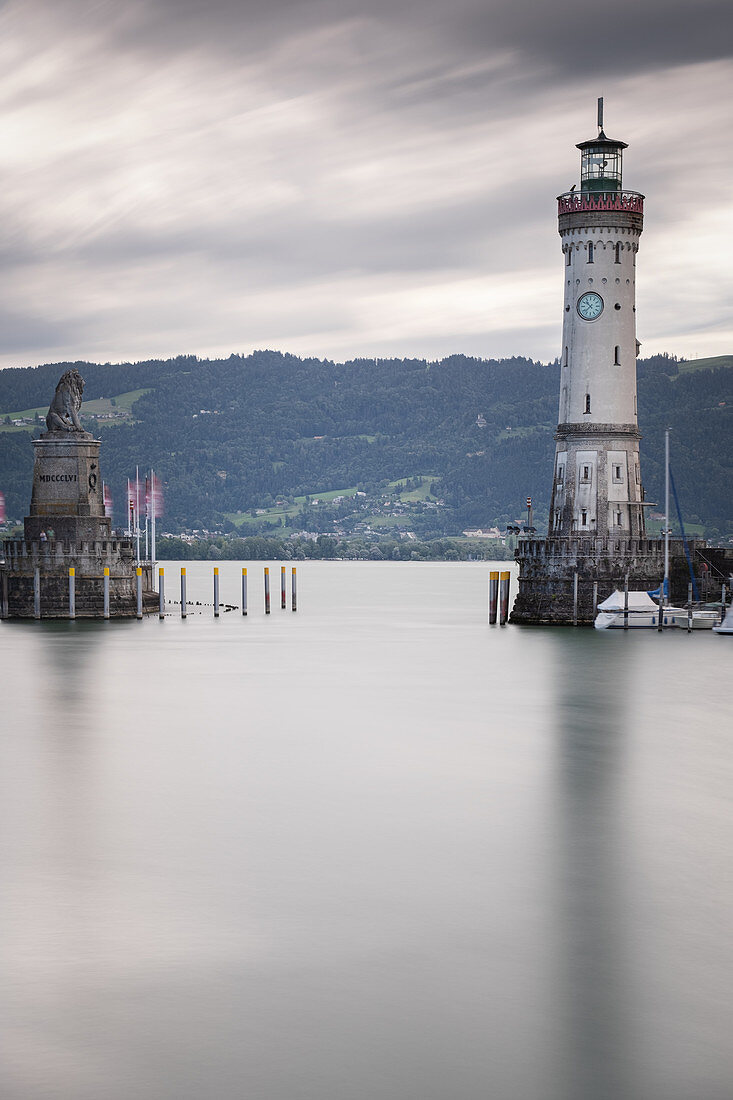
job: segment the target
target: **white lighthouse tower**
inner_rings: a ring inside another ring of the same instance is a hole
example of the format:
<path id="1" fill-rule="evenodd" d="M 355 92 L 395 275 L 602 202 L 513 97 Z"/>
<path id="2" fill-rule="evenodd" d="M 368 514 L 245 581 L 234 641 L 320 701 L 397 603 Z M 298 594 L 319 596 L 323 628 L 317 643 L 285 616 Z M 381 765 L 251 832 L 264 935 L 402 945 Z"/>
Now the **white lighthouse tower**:
<path id="1" fill-rule="evenodd" d="M 598 137 L 578 144 L 581 154 L 580 186 L 558 197 L 558 220 L 564 258 L 564 305 L 559 416 L 548 537 L 578 536 L 644 538 L 643 496 L 639 459 L 639 432 L 637 423 L 635 293 L 636 260 L 643 223 L 643 195 L 623 188 L 622 161 L 626 143 L 608 138 L 603 131 L 603 100 L 598 100 Z"/>
<path id="2" fill-rule="evenodd" d="M 643 223 L 644 196 L 624 188 L 622 174 L 624 142 L 607 138 L 603 128 L 603 100 L 598 101 L 598 137 L 578 144 L 581 154 L 580 184 L 558 197 L 558 226 L 562 244 L 564 289 L 559 412 L 547 538 L 536 538 L 530 528 L 520 537 L 515 555 L 519 566 L 518 592 L 511 615 L 513 623 L 592 623 L 598 601 L 628 583 L 631 590 L 656 588 L 665 572 L 664 543 L 646 538 L 639 452 L 639 433 L 637 416 L 635 294 L 636 260 Z M 686 569 L 681 544 L 672 565 Z"/>

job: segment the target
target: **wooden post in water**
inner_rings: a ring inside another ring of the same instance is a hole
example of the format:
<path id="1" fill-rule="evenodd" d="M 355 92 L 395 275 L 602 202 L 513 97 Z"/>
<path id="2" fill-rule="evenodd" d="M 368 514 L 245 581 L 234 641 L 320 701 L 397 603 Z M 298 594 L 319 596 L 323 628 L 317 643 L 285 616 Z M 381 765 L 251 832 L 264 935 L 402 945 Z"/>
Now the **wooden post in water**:
<path id="1" fill-rule="evenodd" d="M 110 572 L 109 567 L 104 567 L 103 592 L 103 615 L 104 619 L 110 619 Z"/>
<path id="2" fill-rule="evenodd" d="M 291 592 L 291 611 L 295 612 L 297 609 L 297 576 L 296 567 L 292 567 Z"/>
<path id="3" fill-rule="evenodd" d="M 214 588 L 213 601 L 213 609 L 214 617 L 219 617 L 219 572 L 218 567 L 214 567 L 213 588 Z"/>
<path id="4" fill-rule="evenodd" d="M 499 571 L 491 571 L 489 575 L 489 624 L 495 625 L 497 621 L 497 610 L 499 582 Z"/>
<path id="5" fill-rule="evenodd" d="M 136 569 L 136 615 L 137 619 L 141 620 L 143 616 L 142 595 L 142 569 L 139 565 Z"/>
<path id="6" fill-rule="evenodd" d="M 691 581 L 688 585 L 688 603 L 687 626 L 688 633 L 692 632 L 692 601 L 693 593 L 692 584 Z"/>
<path id="7" fill-rule="evenodd" d="M 75 567 L 69 567 L 69 619 L 75 619 Z"/>
<path id="8" fill-rule="evenodd" d="M 629 629 L 629 575 L 628 570 L 625 575 L 624 586 L 624 631 Z"/>
<path id="9" fill-rule="evenodd" d="M 281 565 L 281 609 L 286 610 L 286 567 L 283 565 Z"/>
<path id="10" fill-rule="evenodd" d="M 270 584 L 269 567 L 264 567 L 264 589 L 265 609 L 265 613 L 270 615 Z"/>
<path id="11" fill-rule="evenodd" d="M 247 607 L 247 599 L 248 595 L 247 588 L 247 568 L 243 566 L 242 571 L 242 615 L 246 616 L 248 612 Z"/>
<path id="12" fill-rule="evenodd" d="M 573 575 L 573 625 L 578 626 L 578 574 L 576 570 Z"/>
<path id="13" fill-rule="evenodd" d="M 164 568 L 159 566 L 159 618 L 164 620 L 165 614 L 164 578 Z"/>
<path id="14" fill-rule="evenodd" d="M 34 569 L 34 619 L 41 619 L 40 598 L 40 569 L 37 565 Z"/>
<path id="15" fill-rule="evenodd" d="M 181 566 L 181 617 L 185 619 L 187 615 L 186 598 L 186 568 Z"/>
<path id="16" fill-rule="evenodd" d="M 503 571 L 500 575 L 500 598 L 499 621 L 499 625 L 505 625 L 508 619 L 510 584 L 510 577 L 511 575 L 509 571 Z"/>

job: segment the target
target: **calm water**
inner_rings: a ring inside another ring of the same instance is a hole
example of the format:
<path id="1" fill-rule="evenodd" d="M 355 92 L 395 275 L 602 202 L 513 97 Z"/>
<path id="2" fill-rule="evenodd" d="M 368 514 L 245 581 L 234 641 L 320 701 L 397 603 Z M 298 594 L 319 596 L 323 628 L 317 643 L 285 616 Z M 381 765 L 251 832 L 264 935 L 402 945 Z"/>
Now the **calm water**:
<path id="1" fill-rule="evenodd" d="M 250 615 L 204 613 L 140 623 L 0 624 L 3 694 L 0 774 L 2 1091 L 3 1100 L 512 1100 L 727 1100 L 733 1095 L 732 1011 L 733 637 L 486 626 L 486 564 L 300 563 L 298 614 L 279 611 L 279 569 L 273 568 L 273 615 L 261 612 L 262 566 L 250 565 Z M 189 562 L 189 599 L 210 600 L 211 565 Z M 222 597 L 238 603 L 240 565 L 223 563 Z M 178 566 L 168 567 L 168 595 L 176 595 Z"/>

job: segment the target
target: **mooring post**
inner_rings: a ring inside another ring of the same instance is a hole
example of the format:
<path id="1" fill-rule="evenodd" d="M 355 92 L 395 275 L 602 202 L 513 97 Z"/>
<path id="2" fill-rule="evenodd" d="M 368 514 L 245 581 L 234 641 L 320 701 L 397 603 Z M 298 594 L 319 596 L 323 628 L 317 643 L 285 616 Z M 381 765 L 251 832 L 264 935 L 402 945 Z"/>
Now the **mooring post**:
<path id="1" fill-rule="evenodd" d="M 213 601 L 214 599 L 213 608 L 214 617 L 219 617 L 219 572 L 218 567 L 214 567 L 214 571 L 213 586 L 214 590 Z"/>
<path id="2" fill-rule="evenodd" d="M 248 612 L 247 607 L 247 599 L 248 595 L 247 588 L 247 568 L 243 566 L 242 571 L 242 615 L 246 616 Z"/>
<path id="3" fill-rule="evenodd" d="M 573 575 L 573 625 L 578 626 L 578 574 L 576 570 Z"/>
<path id="4" fill-rule="evenodd" d="M 186 598 L 186 568 L 181 566 L 181 617 L 185 619 L 187 615 Z"/>
<path id="5" fill-rule="evenodd" d="M 660 582 L 659 591 L 660 594 L 659 601 L 657 629 L 659 633 L 663 630 L 664 606 L 664 579 Z"/>
<path id="6" fill-rule="evenodd" d="M 511 574 L 508 570 L 500 573 L 500 598 L 499 625 L 505 625 L 508 618 L 510 583 L 510 578 Z"/>
<path id="7" fill-rule="evenodd" d="M 489 575 L 489 624 L 495 625 L 497 621 L 497 609 L 499 581 L 499 571 L 491 571 Z"/>
<path id="8" fill-rule="evenodd" d="M 137 565 L 136 572 L 136 618 L 140 620 L 143 618 L 142 590 L 142 568 Z"/>
<path id="9" fill-rule="evenodd" d="M 692 584 L 691 581 L 688 585 L 688 603 L 687 626 L 688 633 L 692 632 L 692 603 L 693 593 Z"/>
<path id="10" fill-rule="evenodd" d="M 595 619 L 597 613 L 598 597 L 598 582 L 594 580 L 593 587 L 593 615 Z"/>
<path id="11" fill-rule="evenodd" d="M 624 588 L 624 630 L 629 630 L 629 606 L 628 608 L 629 600 L 629 575 L 628 571 L 625 575 Z"/>
<path id="12" fill-rule="evenodd" d="M 40 600 L 40 569 L 37 565 L 34 569 L 34 619 L 41 619 Z"/>
<path id="13" fill-rule="evenodd" d="M 726 586 L 724 583 L 722 586 L 721 599 L 721 613 L 720 622 L 722 623 L 726 616 L 726 599 L 727 591 Z"/>
<path id="14" fill-rule="evenodd" d="M 75 619 L 75 567 L 69 567 L 69 619 Z"/>
<path id="15" fill-rule="evenodd" d="M 264 567 L 264 588 L 265 610 L 265 614 L 270 614 L 270 584 L 269 567 Z"/>
<path id="16" fill-rule="evenodd" d="M 291 611 L 294 612 L 297 610 L 297 574 L 296 567 L 292 567 L 291 594 Z"/>
<path id="17" fill-rule="evenodd" d="M 281 565 L 281 609 L 286 609 L 286 567 L 283 565 Z"/>
<path id="18" fill-rule="evenodd" d="M 159 567 L 158 575 L 159 577 L 159 618 L 162 619 L 165 617 L 165 607 L 164 584 L 164 567 Z"/>
<path id="19" fill-rule="evenodd" d="M 110 619 L 110 572 L 109 567 L 104 567 L 103 592 L 103 615 L 104 619 Z"/>

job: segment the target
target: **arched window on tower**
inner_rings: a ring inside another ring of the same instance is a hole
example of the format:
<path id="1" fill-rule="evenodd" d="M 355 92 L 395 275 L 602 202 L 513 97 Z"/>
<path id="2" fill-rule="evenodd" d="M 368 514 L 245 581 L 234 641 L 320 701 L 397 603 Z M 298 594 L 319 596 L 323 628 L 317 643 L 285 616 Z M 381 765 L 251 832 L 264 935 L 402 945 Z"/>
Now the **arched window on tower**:
<path id="1" fill-rule="evenodd" d="M 594 263 L 594 246 L 592 242 L 589 242 L 587 248 L 588 253 L 587 260 L 588 263 Z"/>
<path id="2" fill-rule="evenodd" d="M 567 248 L 566 255 L 566 263 L 569 267 L 571 263 L 571 259 L 572 245 Z"/>
<path id="3" fill-rule="evenodd" d="M 615 245 L 615 263 L 620 264 L 621 262 L 621 255 L 622 245 L 620 242 Z"/>
<path id="4" fill-rule="evenodd" d="M 584 414 L 591 414 L 591 403 L 590 394 L 585 394 L 585 403 Z"/>
<path id="5" fill-rule="evenodd" d="M 620 352 L 621 350 L 619 345 L 616 345 L 614 352 L 614 365 L 620 365 Z"/>

